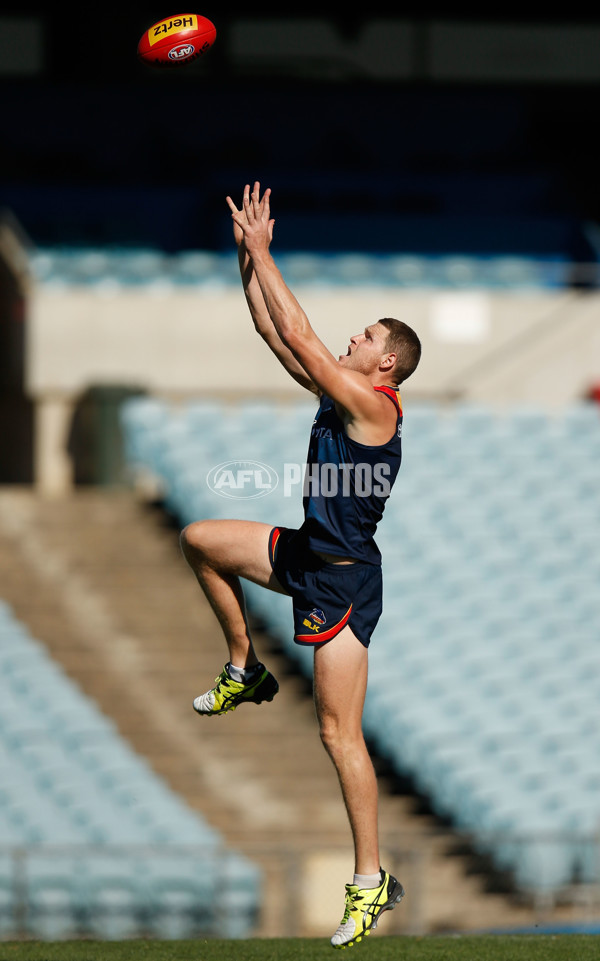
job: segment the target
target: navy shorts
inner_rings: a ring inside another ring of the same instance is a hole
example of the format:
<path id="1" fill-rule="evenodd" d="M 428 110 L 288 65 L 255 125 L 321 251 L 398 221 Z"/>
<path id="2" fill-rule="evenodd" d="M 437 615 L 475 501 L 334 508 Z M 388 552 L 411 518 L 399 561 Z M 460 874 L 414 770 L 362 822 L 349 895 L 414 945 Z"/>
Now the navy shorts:
<path id="1" fill-rule="evenodd" d="M 299 644 L 315 645 L 332 640 L 347 624 L 363 645 L 367 648 L 382 611 L 382 567 L 358 561 L 352 564 L 335 564 L 326 562 L 309 549 L 302 533 L 294 529 L 276 527 L 271 530 L 269 540 L 269 558 L 275 575 L 280 584 L 293 599 L 294 641 Z"/>

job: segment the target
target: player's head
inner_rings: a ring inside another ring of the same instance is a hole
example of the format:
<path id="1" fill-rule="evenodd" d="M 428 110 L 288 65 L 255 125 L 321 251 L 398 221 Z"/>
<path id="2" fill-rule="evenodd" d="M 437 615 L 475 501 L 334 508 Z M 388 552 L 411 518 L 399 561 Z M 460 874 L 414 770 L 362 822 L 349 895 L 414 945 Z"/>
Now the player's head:
<path id="1" fill-rule="evenodd" d="M 390 318 L 384 318 L 365 328 L 364 333 L 351 336 L 347 354 L 339 356 L 339 362 L 344 366 L 370 376 L 380 377 L 381 382 L 390 382 L 399 385 L 415 370 L 420 358 L 421 346 L 419 339 L 413 330 L 403 322 Z"/>
<path id="2" fill-rule="evenodd" d="M 391 371 L 391 377 L 395 384 L 399 385 L 411 375 L 418 365 L 421 355 L 421 342 L 414 330 L 404 322 L 391 318 L 382 318 L 377 323 L 387 329 L 386 352 L 396 354 L 395 363 Z"/>

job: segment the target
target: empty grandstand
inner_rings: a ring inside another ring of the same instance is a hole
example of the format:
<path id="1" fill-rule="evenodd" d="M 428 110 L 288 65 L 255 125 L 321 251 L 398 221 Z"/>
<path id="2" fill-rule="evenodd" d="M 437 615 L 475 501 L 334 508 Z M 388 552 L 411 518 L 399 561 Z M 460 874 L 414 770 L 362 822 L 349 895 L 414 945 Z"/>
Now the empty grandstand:
<path id="1" fill-rule="evenodd" d="M 247 936 L 255 927 L 261 899 L 260 869 L 225 846 L 220 834 L 182 801 L 120 735 L 114 722 L 101 713 L 93 699 L 87 697 L 4 603 L 0 602 L 0 761 L 3 773 L 0 788 L 0 937 L 27 936 L 52 940 L 79 935 L 115 939 L 145 936 L 166 938 L 221 934 L 236 937 Z"/>
<path id="2" fill-rule="evenodd" d="M 530 407 L 499 413 L 482 406 L 443 407 L 408 404 L 405 414 L 405 464 L 377 537 L 384 557 L 384 610 L 371 656 L 371 685 L 363 723 L 377 750 L 429 800 L 434 811 L 461 832 L 502 871 L 510 873 L 516 888 L 539 903 L 561 899 L 567 890 L 598 884 L 600 876 L 597 706 L 600 680 L 598 565 L 597 543 L 600 536 L 600 499 L 597 472 L 600 455 L 600 413 L 594 404 L 575 405 L 556 415 Z M 271 403 L 226 404 L 194 402 L 174 410 L 155 400 L 141 398 L 125 403 L 122 414 L 131 471 L 151 471 L 162 488 L 165 504 L 182 525 L 199 517 L 244 517 L 297 527 L 301 520 L 301 483 L 295 467 L 304 463 L 305 430 L 314 408 L 309 402 L 274 410 Z M 250 605 L 309 676 L 312 654 L 292 643 L 289 601 L 246 583 Z M 230 469 L 253 466 L 261 476 L 255 486 L 215 489 L 213 468 L 223 455 L 225 447 L 236 455 Z M 272 469 L 267 486 L 264 465 Z"/>

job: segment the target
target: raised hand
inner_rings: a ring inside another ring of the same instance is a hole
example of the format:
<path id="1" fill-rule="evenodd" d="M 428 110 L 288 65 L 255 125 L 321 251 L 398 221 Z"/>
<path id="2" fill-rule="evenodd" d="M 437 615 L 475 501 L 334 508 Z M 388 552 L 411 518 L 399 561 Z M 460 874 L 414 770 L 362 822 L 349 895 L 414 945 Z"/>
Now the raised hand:
<path id="1" fill-rule="evenodd" d="M 226 199 L 232 215 L 235 242 L 239 246 L 244 243 L 249 254 L 253 254 L 268 250 L 273 237 L 274 220 L 270 215 L 270 188 L 266 189 L 261 200 L 260 193 L 260 183 L 256 181 L 251 193 L 249 184 L 244 187 L 242 206 L 240 211 L 229 195 Z"/>

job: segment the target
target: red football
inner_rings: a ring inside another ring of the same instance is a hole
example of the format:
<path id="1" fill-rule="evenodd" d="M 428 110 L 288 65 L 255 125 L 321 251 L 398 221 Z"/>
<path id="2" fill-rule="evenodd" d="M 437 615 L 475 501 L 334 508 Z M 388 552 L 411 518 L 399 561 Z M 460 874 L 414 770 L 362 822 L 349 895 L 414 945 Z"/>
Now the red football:
<path id="1" fill-rule="evenodd" d="M 208 51 L 216 39 L 216 28 L 210 20 L 198 14 L 181 14 L 164 19 L 152 25 L 142 36 L 138 45 L 138 56 L 143 62 L 156 67 L 178 66 L 193 61 Z"/>

